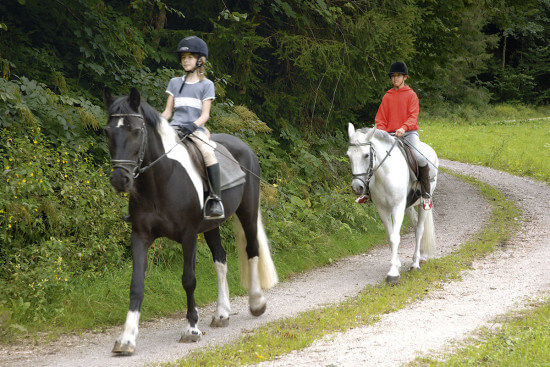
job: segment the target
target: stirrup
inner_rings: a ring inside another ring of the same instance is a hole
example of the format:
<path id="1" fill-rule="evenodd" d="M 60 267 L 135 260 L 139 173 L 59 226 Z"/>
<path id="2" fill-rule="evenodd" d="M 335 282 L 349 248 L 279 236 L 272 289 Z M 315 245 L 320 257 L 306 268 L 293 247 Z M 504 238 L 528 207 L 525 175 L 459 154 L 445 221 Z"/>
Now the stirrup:
<path id="1" fill-rule="evenodd" d="M 432 197 L 428 195 L 428 197 L 423 197 L 423 195 L 421 199 L 422 201 L 422 206 L 424 210 L 431 210 L 433 204 L 431 198 Z"/>
<path id="2" fill-rule="evenodd" d="M 211 220 L 225 219 L 224 211 L 224 207 L 220 197 L 216 195 L 211 195 L 205 200 L 203 211 L 203 215 L 204 219 Z"/>

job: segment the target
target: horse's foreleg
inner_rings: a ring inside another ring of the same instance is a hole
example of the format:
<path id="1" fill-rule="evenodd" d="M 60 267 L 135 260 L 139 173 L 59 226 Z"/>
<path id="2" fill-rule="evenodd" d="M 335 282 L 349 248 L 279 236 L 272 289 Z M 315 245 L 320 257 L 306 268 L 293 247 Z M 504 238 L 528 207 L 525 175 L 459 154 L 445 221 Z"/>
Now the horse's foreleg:
<path id="1" fill-rule="evenodd" d="M 131 240 L 133 263 L 133 268 L 132 279 L 130 289 L 130 304 L 123 332 L 116 341 L 114 346 L 112 352 L 127 355 L 135 353 L 136 341 L 138 334 L 138 327 L 140 315 L 140 310 L 144 295 L 144 283 L 147 264 L 147 251 L 149 246 L 153 240 L 145 240 L 133 231 Z"/>
<path id="2" fill-rule="evenodd" d="M 199 319 L 194 296 L 194 292 L 196 287 L 195 264 L 196 264 L 196 234 L 194 234 L 182 242 L 184 262 L 182 280 L 182 284 L 187 296 L 187 315 L 186 313 L 187 324 L 182 333 L 180 340 L 180 342 L 195 342 L 199 340 L 202 334 L 197 325 Z"/>
<path id="3" fill-rule="evenodd" d="M 218 294 L 216 311 L 212 317 L 211 327 L 223 327 L 228 326 L 229 322 L 230 306 L 229 293 L 229 289 L 227 281 L 227 270 L 226 253 L 222 246 L 218 227 L 216 229 L 204 233 L 205 239 L 212 253 L 214 265 L 217 274 L 218 286 Z"/>
<path id="4" fill-rule="evenodd" d="M 404 208 L 399 209 L 394 209 L 391 214 L 378 211 L 385 226 L 391 251 L 391 265 L 386 277 L 386 281 L 391 284 L 395 284 L 399 280 L 401 263 L 399 259 L 398 250 L 400 242 L 400 229 L 403 221 L 404 213 Z"/>

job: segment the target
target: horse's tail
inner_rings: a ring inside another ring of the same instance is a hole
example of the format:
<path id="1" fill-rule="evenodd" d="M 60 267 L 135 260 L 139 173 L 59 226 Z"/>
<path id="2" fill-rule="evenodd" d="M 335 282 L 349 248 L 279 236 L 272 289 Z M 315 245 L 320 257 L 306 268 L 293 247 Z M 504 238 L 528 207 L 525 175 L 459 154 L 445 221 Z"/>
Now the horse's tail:
<path id="1" fill-rule="evenodd" d="M 258 211 L 257 228 L 257 239 L 259 250 L 258 268 L 260 280 L 260 284 L 263 289 L 269 289 L 278 283 L 278 276 L 273 262 L 271 256 L 267 237 L 264 228 L 260 211 Z M 242 225 L 237 216 L 233 216 L 233 222 L 239 258 L 239 265 L 241 281 L 242 286 L 248 289 L 250 285 L 250 274 L 248 256 L 246 251 L 247 241 Z"/>
<path id="2" fill-rule="evenodd" d="M 421 252 L 429 257 L 433 257 L 435 253 L 436 246 L 435 231 L 433 220 L 433 209 L 428 211 L 425 219 L 424 226 L 424 230 L 423 235 L 421 241 Z M 418 210 L 423 210 L 422 208 Z"/>

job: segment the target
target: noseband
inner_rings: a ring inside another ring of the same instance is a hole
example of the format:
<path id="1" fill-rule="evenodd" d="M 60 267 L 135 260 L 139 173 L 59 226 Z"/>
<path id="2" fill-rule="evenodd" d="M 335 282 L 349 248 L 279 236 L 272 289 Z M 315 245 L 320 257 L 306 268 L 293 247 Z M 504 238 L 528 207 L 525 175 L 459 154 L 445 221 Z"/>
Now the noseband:
<path id="1" fill-rule="evenodd" d="M 139 114 L 112 114 L 108 117 L 136 117 L 142 120 L 141 133 L 141 137 L 142 137 L 138 153 L 138 157 L 135 161 L 131 160 L 115 160 L 111 159 L 111 165 L 113 169 L 118 168 L 122 169 L 131 174 L 135 180 L 142 172 L 151 165 L 144 167 L 146 168 L 141 168 L 143 161 L 147 144 L 147 129 L 146 129 L 143 115 Z M 130 169 L 126 166 L 133 167 Z"/>

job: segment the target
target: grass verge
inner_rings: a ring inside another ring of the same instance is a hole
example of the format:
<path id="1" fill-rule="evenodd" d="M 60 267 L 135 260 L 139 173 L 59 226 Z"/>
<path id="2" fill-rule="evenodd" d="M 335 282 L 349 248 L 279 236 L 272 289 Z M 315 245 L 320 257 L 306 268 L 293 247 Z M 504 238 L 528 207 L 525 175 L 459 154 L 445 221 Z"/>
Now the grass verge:
<path id="1" fill-rule="evenodd" d="M 480 165 L 502 170 L 517 175 L 530 177 L 550 184 L 550 119 L 540 119 L 538 120 L 520 120 L 464 124 L 460 124 L 438 121 L 425 121 L 422 125 L 421 139 L 432 146 L 443 158 Z M 460 134 L 448 132 L 459 129 Z"/>
<path id="2" fill-rule="evenodd" d="M 464 342 L 465 346 L 455 354 L 444 361 L 440 361 L 433 358 L 419 358 L 409 365 L 414 366 L 500 366 L 504 367 L 529 366 L 548 366 L 550 359 L 550 322 L 550 299 L 543 302 L 532 302 L 529 310 L 517 311 L 510 314 L 500 321 L 505 323 L 495 331 L 484 328 L 479 332 L 477 337 L 472 338 Z"/>
<path id="3" fill-rule="evenodd" d="M 460 272 L 471 267 L 473 261 L 484 256 L 502 246 L 519 225 L 520 209 L 512 202 L 507 200 L 501 192 L 472 178 L 462 178 L 466 181 L 474 185 L 492 206 L 492 212 L 486 225 L 467 242 L 450 255 L 429 261 L 420 272 L 402 274 L 399 286 L 391 286 L 384 284 L 368 287 L 357 296 L 337 304 L 302 313 L 298 316 L 269 323 L 231 344 L 193 352 L 186 358 L 169 365 L 186 366 L 221 366 L 254 364 L 288 353 L 293 350 L 300 350 L 310 345 L 314 340 L 331 333 L 344 331 L 354 327 L 369 325 L 377 321 L 383 314 L 395 311 L 421 298 L 444 282 L 459 278 Z"/>

